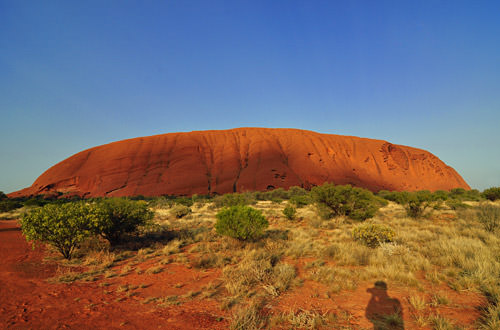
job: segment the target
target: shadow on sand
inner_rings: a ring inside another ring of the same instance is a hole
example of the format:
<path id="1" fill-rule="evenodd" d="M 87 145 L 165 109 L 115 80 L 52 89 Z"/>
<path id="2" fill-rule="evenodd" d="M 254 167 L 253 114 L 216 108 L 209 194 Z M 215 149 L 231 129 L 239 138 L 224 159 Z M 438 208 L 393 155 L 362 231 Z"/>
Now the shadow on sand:
<path id="1" fill-rule="evenodd" d="M 403 313 L 401 304 L 399 300 L 388 296 L 387 291 L 387 284 L 382 281 L 376 281 L 373 288 L 366 289 L 368 290 L 366 291 L 372 294 L 371 298 L 366 308 L 365 315 L 367 318 L 373 325 L 373 330 L 383 330 L 387 329 L 402 330 L 404 329 Z"/>

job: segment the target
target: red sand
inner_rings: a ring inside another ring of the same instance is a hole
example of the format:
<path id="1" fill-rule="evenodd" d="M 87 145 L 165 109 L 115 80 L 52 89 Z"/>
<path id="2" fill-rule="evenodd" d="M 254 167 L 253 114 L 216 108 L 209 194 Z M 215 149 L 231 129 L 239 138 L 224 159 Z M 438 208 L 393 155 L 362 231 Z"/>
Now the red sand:
<path id="1" fill-rule="evenodd" d="M 376 191 L 383 189 L 392 190 L 449 190 L 453 188 L 471 189 L 457 172 L 427 151 L 389 143 L 385 141 L 354 137 L 324 134 L 294 129 L 239 128 L 222 131 L 201 131 L 186 133 L 174 133 L 130 139 L 95 147 L 76 154 L 50 168 L 37 179 L 31 187 L 12 193 L 9 197 L 60 193 L 89 197 L 93 196 L 170 195 L 208 194 L 265 190 L 281 187 L 300 186 L 307 188 L 327 182 L 338 184 L 350 184 Z"/>
<path id="2" fill-rule="evenodd" d="M 55 263 L 43 261 L 44 250 L 39 248 L 33 251 L 23 238 L 16 221 L 0 221 L 0 308 L 0 329 L 59 329 L 63 328 L 84 329 L 194 329 L 228 329 L 232 311 L 221 311 L 220 301 L 212 299 L 179 299 L 183 304 L 163 307 L 154 302 L 143 304 L 144 300 L 150 297 L 166 297 L 174 295 L 181 297 L 186 293 L 199 291 L 209 283 L 217 283 L 221 274 L 221 269 L 200 270 L 174 263 L 164 265 L 163 272 L 156 274 L 138 273 L 134 270 L 124 276 L 105 278 L 100 277 L 96 282 L 63 284 L 47 282 L 47 278 L 57 275 L 60 271 Z M 315 311 L 323 314 L 328 312 L 339 315 L 344 312 L 350 319 L 340 321 L 356 329 L 372 328 L 371 322 L 367 319 L 373 283 L 360 283 L 355 291 L 345 291 L 329 296 L 329 288 L 322 284 L 306 280 L 303 285 L 288 291 L 270 301 L 267 308 L 272 308 L 272 313 L 285 312 Z M 429 294 L 437 291 L 445 293 L 450 300 L 449 305 L 426 309 L 425 317 L 430 312 L 441 315 L 469 328 L 474 327 L 475 321 L 480 315 L 478 307 L 486 303 L 485 298 L 474 292 L 455 292 L 443 284 L 438 287 L 431 287 L 422 277 L 424 291 L 388 284 L 388 294 L 386 298 L 378 292 L 381 299 L 373 307 L 375 312 L 382 312 L 394 306 L 393 302 L 397 300 L 401 307 L 406 329 L 417 329 L 408 299 L 412 295 L 416 294 L 430 299 Z M 143 270 L 157 264 L 158 260 L 150 259 L 134 266 Z M 139 287 L 133 290 L 133 296 L 116 289 L 123 285 Z M 300 275 L 306 259 L 296 264 Z M 112 267 L 116 273 L 121 273 L 123 265 Z M 101 286 L 105 281 L 109 286 Z"/>
<path id="3" fill-rule="evenodd" d="M 40 249 L 32 250 L 22 236 L 16 221 L 0 221 L 0 304 L 0 328 L 25 329 L 90 329 L 225 329 L 229 326 L 227 319 L 216 319 L 224 314 L 216 301 L 192 300 L 176 306 L 159 307 L 156 303 L 144 304 L 140 303 L 146 298 L 171 295 L 180 293 L 173 284 L 184 282 L 183 291 L 198 290 L 210 280 L 219 277 L 218 273 L 199 274 L 199 272 L 184 268 L 176 270 L 176 265 L 168 265 L 169 269 L 159 274 L 151 275 L 143 274 L 141 280 L 134 272 L 128 275 L 99 281 L 111 283 L 106 287 L 99 287 L 98 282 L 90 283 L 54 284 L 48 283 L 46 279 L 57 274 L 57 266 L 42 261 L 44 251 Z M 145 283 L 148 287 L 134 291 L 135 295 L 129 297 L 124 293 L 116 293 L 117 286 L 127 284 L 131 285 Z"/>

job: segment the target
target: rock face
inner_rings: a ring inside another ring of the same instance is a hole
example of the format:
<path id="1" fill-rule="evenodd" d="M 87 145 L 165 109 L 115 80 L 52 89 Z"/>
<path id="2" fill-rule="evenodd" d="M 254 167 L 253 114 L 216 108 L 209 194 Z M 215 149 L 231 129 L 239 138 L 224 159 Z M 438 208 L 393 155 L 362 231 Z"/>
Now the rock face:
<path id="1" fill-rule="evenodd" d="M 186 133 L 174 133 L 124 140 L 96 147 L 80 152 L 53 166 L 40 176 L 31 187 L 12 193 L 10 197 L 60 193 L 87 197 L 105 196 L 218 194 L 300 186 L 307 188 L 327 182 L 363 187 L 374 191 L 383 190 L 448 190 L 454 188 L 471 189 L 457 172 L 427 151 L 378 140 L 346 136 L 324 134 L 294 129 L 240 128 L 220 131 L 198 131 Z"/>

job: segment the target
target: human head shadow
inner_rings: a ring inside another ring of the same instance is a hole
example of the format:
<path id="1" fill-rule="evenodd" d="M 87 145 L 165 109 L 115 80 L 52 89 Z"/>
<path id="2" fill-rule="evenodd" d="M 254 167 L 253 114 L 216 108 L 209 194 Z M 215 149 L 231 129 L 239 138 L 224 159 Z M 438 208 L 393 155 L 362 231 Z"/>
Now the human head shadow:
<path id="1" fill-rule="evenodd" d="M 391 329 L 398 330 L 403 330 L 404 326 L 402 306 L 399 300 L 388 296 L 387 291 L 387 284 L 382 281 L 376 281 L 373 288 L 367 289 L 367 292 L 371 293 L 372 295 L 365 311 L 365 315 L 369 321 L 373 324 L 373 330 L 379 330 Z"/>

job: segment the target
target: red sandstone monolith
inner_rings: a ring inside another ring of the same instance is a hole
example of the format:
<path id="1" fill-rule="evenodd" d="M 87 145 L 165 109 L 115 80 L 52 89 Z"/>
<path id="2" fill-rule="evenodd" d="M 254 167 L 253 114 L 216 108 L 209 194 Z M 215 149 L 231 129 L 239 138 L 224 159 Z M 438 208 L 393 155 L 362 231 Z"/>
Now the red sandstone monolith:
<path id="1" fill-rule="evenodd" d="M 338 184 L 348 184 L 373 190 L 449 190 L 453 188 L 471 189 L 458 173 L 435 156 L 424 150 L 393 144 L 380 140 L 318 133 L 295 129 L 240 128 L 220 131 L 198 131 L 186 133 L 174 133 L 124 140 L 92 148 L 78 153 L 48 169 L 29 187 L 8 195 L 12 197 L 45 194 L 77 195 L 86 197 L 105 196 L 218 194 L 271 189 L 281 187 L 300 186 L 307 188 L 327 182 Z"/>

